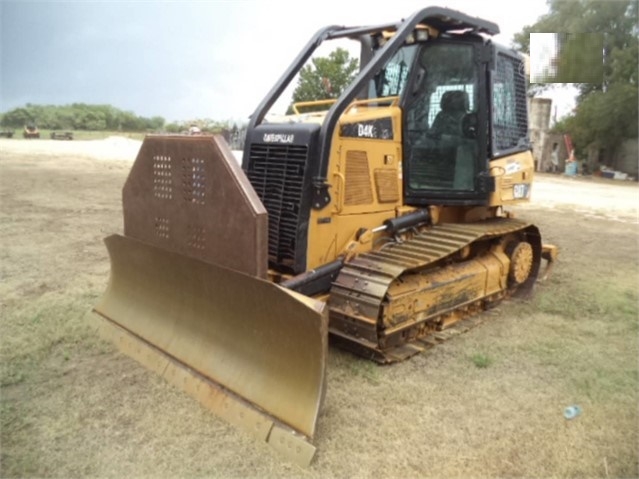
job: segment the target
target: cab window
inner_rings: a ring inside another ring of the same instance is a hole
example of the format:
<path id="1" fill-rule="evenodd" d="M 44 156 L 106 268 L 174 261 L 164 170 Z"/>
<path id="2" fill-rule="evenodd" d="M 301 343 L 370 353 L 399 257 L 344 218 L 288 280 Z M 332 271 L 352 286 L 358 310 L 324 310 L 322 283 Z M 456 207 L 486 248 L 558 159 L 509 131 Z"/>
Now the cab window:
<path id="1" fill-rule="evenodd" d="M 450 44 L 442 43 L 425 44 L 419 55 L 412 89 L 405 108 L 406 125 L 405 152 L 408 156 L 409 166 L 408 187 L 414 191 L 451 190 L 474 191 L 478 151 L 477 128 L 477 115 L 478 73 L 474 58 L 473 46 L 468 44 Z"/>

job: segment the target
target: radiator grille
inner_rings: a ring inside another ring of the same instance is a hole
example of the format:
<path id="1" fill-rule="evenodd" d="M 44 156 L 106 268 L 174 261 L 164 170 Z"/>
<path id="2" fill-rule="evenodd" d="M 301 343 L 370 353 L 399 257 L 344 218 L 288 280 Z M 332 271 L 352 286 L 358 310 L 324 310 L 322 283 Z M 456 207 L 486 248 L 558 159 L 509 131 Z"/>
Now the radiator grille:
<path id="1" fill-rule="evenodd" d="M 279 266 L 294 267 L 297 249 L 306 245 L 298 245 L 298 228 L 300 224 L 300 207 L 302 199 L 304 180 L 305 167 L 307 163 L 308 147 L 304 145 L 251 144 L 249 168 L 247 175 L 252 185 L 268 212 L 269 236 L 269 242 L 268 249 L 269 261 Z"/>

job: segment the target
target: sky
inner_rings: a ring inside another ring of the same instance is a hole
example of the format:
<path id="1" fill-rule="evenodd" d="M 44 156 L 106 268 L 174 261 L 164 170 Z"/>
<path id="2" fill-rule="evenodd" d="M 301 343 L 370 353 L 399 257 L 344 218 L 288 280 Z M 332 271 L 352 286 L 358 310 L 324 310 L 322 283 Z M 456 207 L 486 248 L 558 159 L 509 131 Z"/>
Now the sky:
<path id="1" fill-rule="evenodd" d="M 221 121 L 245 121 L 313 34 L 326 25 L 362 25 L 395 22 L 429 5 L 443 6 L 496 22 L 502 31 L 494 40 L 509 47 L 513 35 L 548 11 L 545 0 L 530 0 L 523 2 L 505 2 L 501 0 L 449 0 L 430 4 L 423 1 L 399 0 L 382 2 L 377 0 L 267 1 L 238 0 L 180 1 L 60 1 L 0 0 L 0 112 L 27 104 L 68 104 L 76 102 L 112 105 L 145 117 L 162 116 L 168 121 L 184 121 L 201 118 L 209 118 Z M 317 53 L 326 55 L 332 49 L 332 45 Z M 277 106 L 285 108 L 287 100 Z"/>

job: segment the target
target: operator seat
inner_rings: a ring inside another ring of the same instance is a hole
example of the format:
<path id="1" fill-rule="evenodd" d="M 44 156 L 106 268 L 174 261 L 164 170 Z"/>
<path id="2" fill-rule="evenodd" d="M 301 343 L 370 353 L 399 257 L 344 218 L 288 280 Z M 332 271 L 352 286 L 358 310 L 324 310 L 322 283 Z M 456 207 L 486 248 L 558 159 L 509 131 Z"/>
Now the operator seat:
<path id="1" fill-rule="evenodd" d="M 462 136 L 462 120 L 468 111 L 469 104 L 468 95 L 464 90 L 456 90 L 454 91 L 448 91 L 443 94 L 440 102 L 441 110 L 437 115 L 432 125 L 431 134 L 436 137 L 440 137 L 444 135 Z"/>
<path id="2" fill-rule="evenodd" d="M 411 187 L 420 188 L 451 189 L 455 190 L 472 191 L 474 187 L 476 148 L 476 141 L 464 137 L 462 128 L 463 118 L 467 115 L 469 107 L 468 94 L 462 90 L 446 91 L 442 96 L 440 102 L 441 110 L 436 116 L 428 135 L 430 143 L 422 146 L 414 145 L 410 151 L 411 165 Z"/>
<path id="3" fill-rule="evenodd" d="M 447 170 L 446 176 L 451 180 L 453 189 L 460 190 L 472 191 L 474 187 L 476 145 L 475 141 L 466 139 L 463 128 L 463 119 L 467 115 L 469 108 L 468 94 L 462 90 L 446 91 L 441 98 L 441 110 L 435 118 L 431 132 L 434 137 L 439 139 L 440 150 L 439 154 L 442 161 L 441 168 Z"/>

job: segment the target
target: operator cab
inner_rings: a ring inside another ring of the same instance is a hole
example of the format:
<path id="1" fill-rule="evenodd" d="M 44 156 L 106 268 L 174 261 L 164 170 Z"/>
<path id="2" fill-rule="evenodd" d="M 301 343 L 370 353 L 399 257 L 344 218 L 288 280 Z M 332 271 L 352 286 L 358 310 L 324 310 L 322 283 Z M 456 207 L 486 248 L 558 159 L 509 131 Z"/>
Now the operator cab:
<path id="1" fill-rule="evenodd" d="M 406 203 L 415 205 L 440 204 L 482 204 L 493 187 L 489 172 L 490 160 L 528 148 L 525 109 L 517 106 L 525 105 L 525 79 L 519 68 L 520 59 L 510 52 L 493 44 L 479 35 L 467 34 L 447 34 L 418 43 L 402 46 L 372 79 L 368 91 L 369 98 L 399 96 L 402 111 L 404 188 Z"/>
<path id="2" fill-rule="evenodd" d="M 510 155 L 530 149 L 527 139 L 526 87 L 522 61 L 516 53 L 496 46 L 489 39 L 500 31 L 494 23 L 441 7 L 427 7 L 399 23 L 354 27 L 329 26 L 318 31 L 302 50 L 255 110 L 248 125 L 242 167 L 269 213 L 269 254 L 272 264 L 282 265 L 296 274 L 306 270 L 307 228 L 313 212 L 325 212 L 315 220 L 328 224 L 332 221 L 326 207 L 333 204 L 332 212 L 341 211 L 345 197 L 337 194 L 347 188 L 358 190 L 358 180 L 370 186 L 370 194 L 354 206 L 363 210 L 373 203 L 373 187 L 391 192 L 373 209 L 394 212 L 394 206 L 497 206 L 506 201 L 527 199 L 531 177 L 513 178 L 513 172 L 520 176 L 529 167 Z M 280 122 L 266 122 L 266 115 L 324 40 L 357 40 L 360 45 L 360 71 L 337 98 L 319 101 L 326 109 L 311 120 L 306 114 Z M 350 181 L 341 171 L 329 170 L 329 163 L 342 161 L 333 140 L 344 141 L 353 138 L 369 139 L 352 148 L 360 159 L 377 163 L 377 171 L 369 171 L 367 162 Z M 399 165 L 394 162 L 395 154 L 401 154 Z"/>
<path id="3" fill-rule="evenodd" d="M 421 207 L 431 205 L 486 205 L 496 189 L 495 176 L 510 172 L 502 166 L 490 165 L 493 160 L 531 149 L 527 137 L 526 82 L 522 58 L 515 52 L 492 43 L 490 37 L 500 32 L 496 24 L 445 8 L 428 7 L 400 23 L 365 27 L 329 27 L 318 32 L 303 50 L 253 114 L 249 126 L 248 144 L 261 138 L 279 137 L 284 131 L 291 139 L 301 129 L 307 138 L 312 127 L 292 124 L 271 126 L 261 124 L 267 112 L 323 40 L 350 39 L 360 42 L 360 73 L 338 98 L 322 102 L 327 109 L 311 121 L 322 126 L 312 135 L 317 141 L 310 150 L 308 165 L 313 191 L 312 208 L 321 209 L 330 203 L 332 179 L 327 177 L 332 140 L 342 114 L 356 105 L 372 108 L 380 106 L 380 125 L 383 130 L 393 129 L 384 107 L 399 106 L 401 111 L 402 173 L 404 204 Z M 242 167 L 251 170 L 250 153 L 246 147 Z M 529 187 L 520 188 L 518 199 L 525 198 Z"/>

